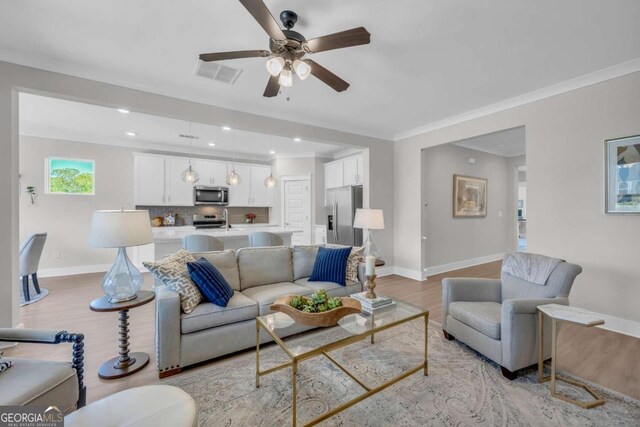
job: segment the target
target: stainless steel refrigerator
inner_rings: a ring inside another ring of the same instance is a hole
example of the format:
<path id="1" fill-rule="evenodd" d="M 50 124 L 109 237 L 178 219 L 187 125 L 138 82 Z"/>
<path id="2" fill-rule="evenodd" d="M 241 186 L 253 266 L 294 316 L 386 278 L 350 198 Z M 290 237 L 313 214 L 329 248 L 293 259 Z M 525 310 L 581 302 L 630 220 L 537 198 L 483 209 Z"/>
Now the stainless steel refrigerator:
<path id="1" fill-rule="evenodd" d="M 354 229 L 353 224 L 356 208 L 362 208 L 363 193 L 362 186 L 347 186 L 345 187 L 336 188 L 326 190 L 326 211 L 327 243 L 333 243 L 351 246 L 361 246 L 363 241 L 362 229 Z"/>

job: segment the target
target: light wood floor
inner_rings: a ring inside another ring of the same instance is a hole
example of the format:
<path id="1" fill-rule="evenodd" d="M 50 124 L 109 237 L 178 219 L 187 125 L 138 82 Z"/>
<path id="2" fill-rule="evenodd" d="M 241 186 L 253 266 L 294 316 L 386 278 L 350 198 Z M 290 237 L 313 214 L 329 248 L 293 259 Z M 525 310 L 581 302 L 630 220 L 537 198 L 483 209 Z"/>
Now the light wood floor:
<path id="1" fill-rule="evenodd" d="M 42 286 L 50 290 L 50 295 L 40 302 L 20 309 L 25 328 L 62 329 L 85 334 L 86 363 L 85 380 L 88 390 L 88 402 L 94 401 L 123 389 L 160 382 L 155 367 L 154 330 L 154 302 L 130 311 L 131 350 L 148 352 L 151 358 L 149 365 L 136 374 L 122 379 L 106 381 L 98 379 L 97 368 L 106 360 L 118 354 L 117 313 L 97 313 L 89 311 L 89 302 L 103 295 L 100 285 L 102 274 L 88 274 L 40 280 Z M 640 340 L 600 329 L 565 328 L 560 331 L 558 362 L 560 368 L 619 392 L 640 399 Z M 499 278 L 500 262 L 495 262 L 434 276 L 424 283 L 397 276 L 387 276 L 377 280 L 377 290 L 385 294 L 428 309 L 432 320 L 441 322 L 441 280 L 445 277 L 476 277 Z M 42 345 L 24 344 L 4 351 L 8 357 L 44 358 L 53 360 L 70 361 L 71 345 Z M 152 279 L 146 274 L 144 287 L 151 288 Z M 210 363 L 219 363 L 229 359 L 222 358 Z"/>

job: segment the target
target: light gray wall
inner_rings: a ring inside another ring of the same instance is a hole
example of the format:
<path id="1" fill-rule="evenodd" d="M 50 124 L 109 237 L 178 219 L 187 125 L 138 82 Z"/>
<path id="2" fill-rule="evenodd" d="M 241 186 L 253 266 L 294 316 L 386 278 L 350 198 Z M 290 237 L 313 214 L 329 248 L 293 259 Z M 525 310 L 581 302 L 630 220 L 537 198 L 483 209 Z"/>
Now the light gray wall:
<path id="1" fill-rule="evenodd" d="M 0 222 L 4 230 L 0 235 L 0 279 L 0 327 L 19 324 L 18 299 L 19 292 L 18 273 L 19 224 L 18 219 L 18 95 L 20 91 L 56 96 L 80 102 L 86 102 L 115 108 L 125 106 L 132 110 L 144 113 L 214 125 L 228 125 L 234 128 L 285 137 L 300 136 L 310 141 L 327 142 L 348 147 L 355 146 L 369 148 L 371 163 L 378 169 L 371 190 L 371 200 L 385 211 L 386 218 L 392 223 L 394 207 L 391 195 L 393 190 L 393 145 L 389 141 L 288 121 L 275 119 L 149 93 L 127 88 L 4 62 L 0 62 L 0 144 L 3 154 L 0 158 L 0 200 L 4 201 L 0 207 Z M 376 234 L 377 241 L 384 251 L 387 262 L 393 264 L 393 228 L 389 228 Z"/>
<path id="2" fill-rule="evenodd" d="M 33 137 L 20 136 L 20 149 L 20 242 L 33 232 L 44 231 L 48 233 L 47 240 L 40 264 L 41 269 L 110 264 L 115 258 L 115 250 L 91 248 L 88 241 L 91 218 L 94 210 L 103 209 L 133 209 L 134 194 L 133 150 L 125 148 Z M 50 156 L 87 159 L 95 160 L 95 196 L 49 194 L 45 194 L 45 159 Z M 28 197 L 25 187 L 33 184 L 38 194 L 36 206 L 28 207 Z M 59 251 L 61 256 L 57 259 L 53 258 L 53 251 Z"/>
<path id="3" fill-rule="evenodd" d="M 527 223 L 528 251 L 562 258 L 581 265 L 584 271 L 577 279 L 570 296 L 571 304 L 640 322 L 640 263 L 638 259 L 638 243 L 640 239 L 640 215 L 604 215 L 604 139 L 640 133 L 640 71 L 628 75 L 412 137 L 395 144 L 395 265 L 410 270 L 418 270 L 421 264 L 422 243 L 414 225 L 419 223 L 421 215 L 420 151 L 424 148 L 519 126 L 526 127 L 527 185 L 528 210 Z"/>
<path id="4" fill-rule="evenodd" d="M 515 238 L 511 229 L 515 229 L 515 224 L 510 223 L 514 215 L 509 211 L 514 196 L 508 191 L 515 191 L 511 183 L 515 177 L 515 172 L 510 171 L 508 158 L 457 146 L 452 144 L 447 144 L 422 150 L 422 226 L 426 249 L 422 267 L 432 267 L 504 253 L 513 248 L 515 244 Z M 454 218 L 452 213 L 453 179 L 454 174 L 484 178 L 488 179 L 487 192 L 487 216 L 478 218 Z M 468 164 L 468 158 L 475 158 L 475 164 Z"/>

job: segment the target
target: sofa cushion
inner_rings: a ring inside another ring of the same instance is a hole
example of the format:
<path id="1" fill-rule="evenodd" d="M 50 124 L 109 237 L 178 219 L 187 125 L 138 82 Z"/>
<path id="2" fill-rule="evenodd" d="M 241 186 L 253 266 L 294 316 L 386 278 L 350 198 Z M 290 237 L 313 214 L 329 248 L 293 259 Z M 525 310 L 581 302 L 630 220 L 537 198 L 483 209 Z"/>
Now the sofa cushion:
<path id="1" fill-rule="evenodd" d="M 226 307 L 230 298 L 234 295 L 234 291 L 215 266 L 214 266 L 202 256 L 197 262 L 188 262 L 187 267 L 193 281 L 201 292 L 206 300 L 219 306 Z"/>
<path id="2" fill-rule="evenodd" d="M 253 319 L 258 315 L 258 303 L 239 292 L 234 292 L 226 307 L 222 307 L 211 303 L 205 303 L 199 304 L 190 314 L 181 314 L 181 332 L 184 334 L 242 321 Z"/>
<path id="3" fill-rule="evenodd" d="M 270 307 L 273 302 L 278 298 L 289 295 L 310 295 L 313 291 L 312 289 L 289 282 L 283 282 L 281 283 L 277 283 L 249 288 L 242 291 L 245 296 L 250 298 L 258 303 L 259 309 L 259 315 L 265 315 L 271 313 Z"/>
<path id="4" fill-rule="evenodd" d="M 362 287 L 361 283 L 348 280 L 346 282 L 346 286 L 342 286 L 333 282 L 317 282 L 319 281 L 311 282 L 306 278 L 295 280 L 295 284 L 309 288 L 314 292 L 318 290 L 325 290 L 330 297 L 339 296 L 348 296 L 352 294 L 362 292 Z"/>
<path id="5" fill-rule="evenodd" d="M 201 252 L 194 252 L 193 255 L 196 259 L 203 257 L 204 258 L 217 268 L 229 284 L 233 290 L 238 291 L 240 290 L 240 279 L 238 269 L 238 265 L 235 250 L 225 250 L 223 251 Z"/>
<path id="6" fill-rule="evenodd" d="M 154 277 L 162 281 L 166 286 L 175 291 L 180 295 L 180 301 L 182 310 L 186 313 L 190 313 L 202 300 L 202 295 L 196 286 L 192 281 L 187 268 L 187 263 L 196 261 L 192 254 L 183 248 L 176 253 L 168 256 L 156 262 L 143 262 L 143 265 L 152 273 Z"/>
<path id="7" fill-rule="evenodd" d="M 496 302 L 453 302 L 449 304 L 449 315 L 461 322 L 491 338 L 501 340 L 501 304 Z"/>
<path id="8" fill-rule="evenodd" d="M 346 285 L 346 267 L 348 258 L 351 252 L 352 247 L 336 248 L 334 249 L 321 247 L 318 251 L 315 264 L 311 275 L 308 281 L 321 281 L 334 282 L 344 286 Z"/>
<path id="9" fill-rule="evenodd" d="M 292 249 L 294 281 L 296 280 L 310 276 L 312 272 L 319 246 L 310 246 L 302 245 L 300 246 L 294 246 Z"/>
<path id="10" fill-rule="evenodd" d="M 3 373 L 0 380 L 0 405 L 36 405 L 57 406 L 65 414 L 74 410 L 79 396 L 78 381 L 75 371 L 69 363 L 43 360 L 21 359 L 10 358 L 13 362 L 12 368 Z"/>
<path id="11" fill-rule="evenodd" d="M 242 248 L 237 251 L 238 265 L 239 269 L 241 290 L 243 291 L 252 287 L 283 282 L 293 282 L 293 267 L 291 249 L 287 247 L 265 247 L 263 248 Z"/>

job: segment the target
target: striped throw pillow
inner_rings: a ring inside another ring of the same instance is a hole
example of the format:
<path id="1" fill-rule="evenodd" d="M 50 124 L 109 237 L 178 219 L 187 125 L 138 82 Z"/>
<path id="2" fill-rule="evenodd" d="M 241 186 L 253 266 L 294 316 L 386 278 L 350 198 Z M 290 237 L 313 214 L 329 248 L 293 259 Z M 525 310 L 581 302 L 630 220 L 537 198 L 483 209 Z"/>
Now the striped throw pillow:
<path id="1" fill-rule="evenodd" d="M 317 253 L 315 263 L 309 281 L 316 281 L 331 282 L 346 286 L 346 267 L 347 261 L 351 252 L 351 247 L 335 249 L 320 247 Z"/>
<path id="2" fill-rule="evenodd" d="M 229 301 L 234 294 L 234 291 L 226 280 L 217 268 L 203 257 L 197 261 L 188 263 L 187 267 L 192 280 L 207 300 L 212 303 L 219 306 L 226 307 Z"/>

